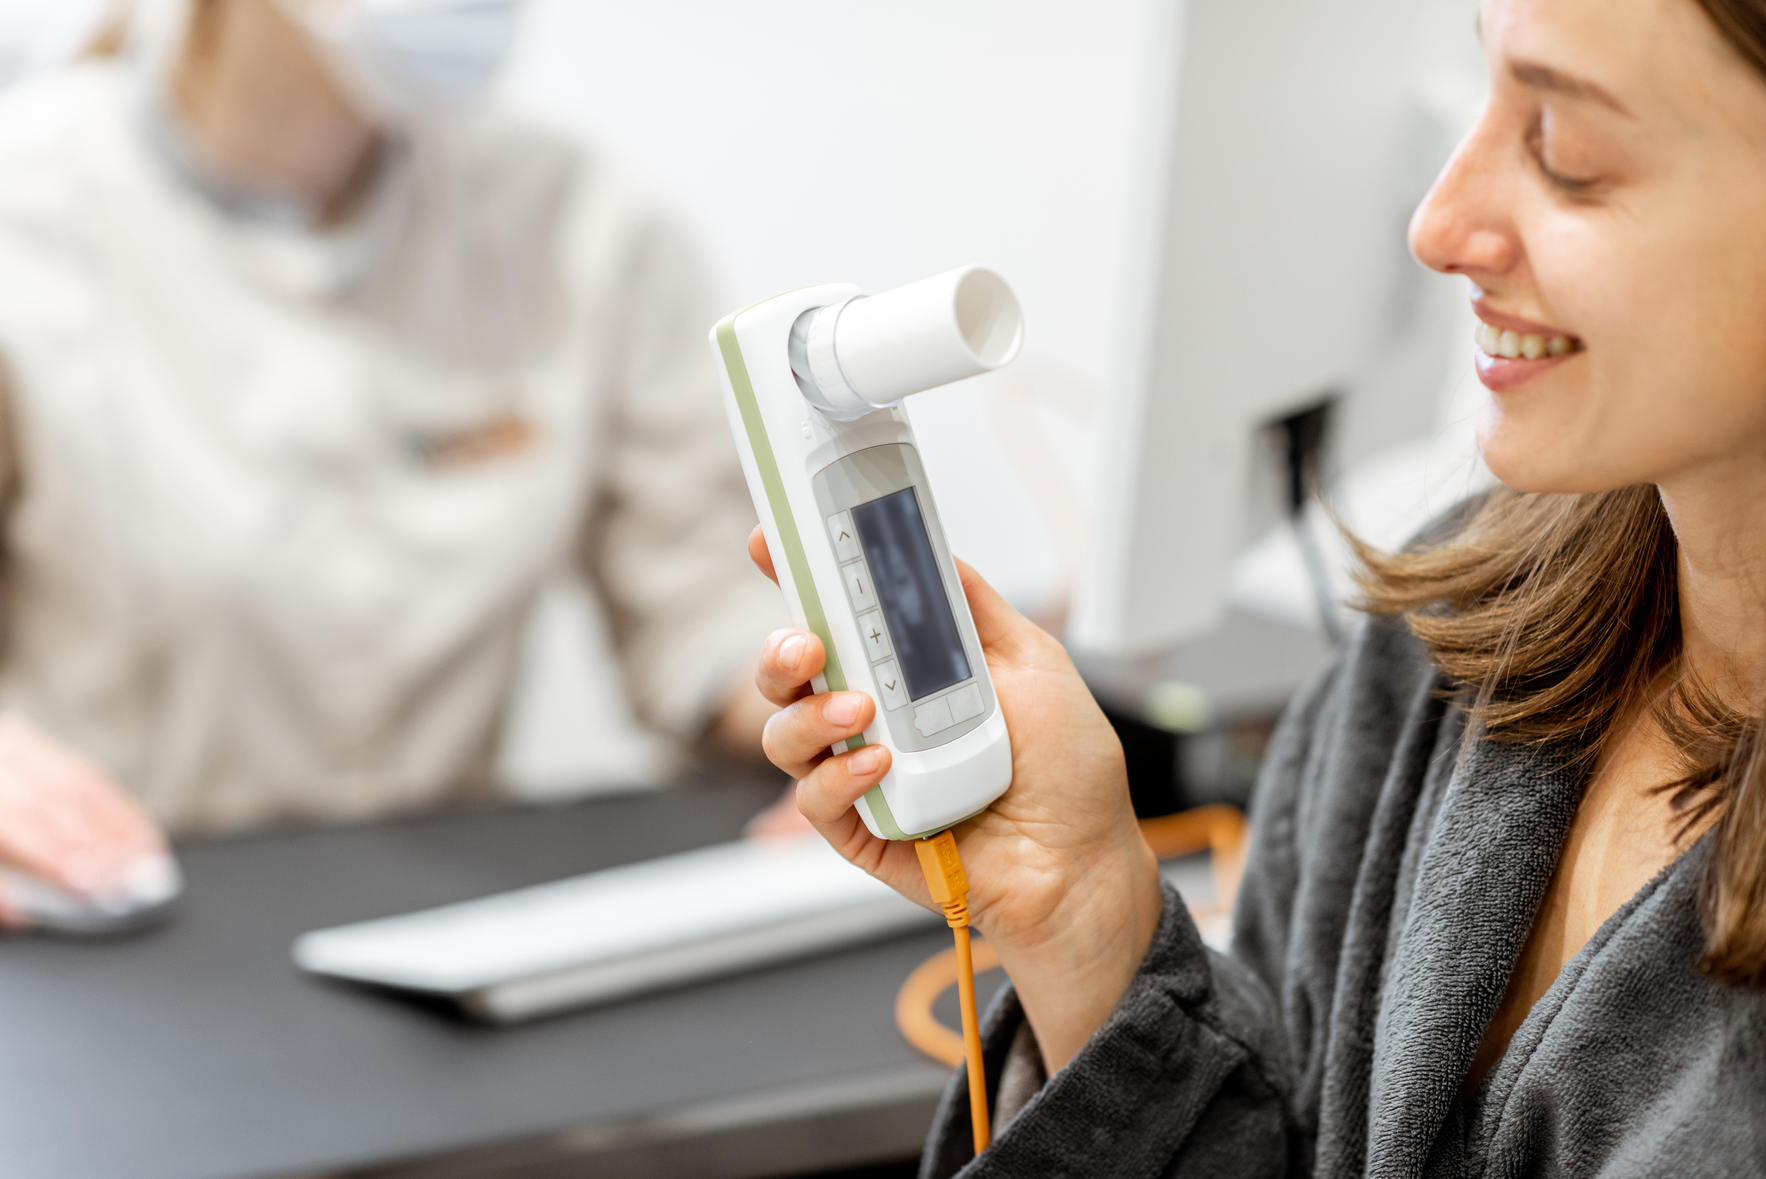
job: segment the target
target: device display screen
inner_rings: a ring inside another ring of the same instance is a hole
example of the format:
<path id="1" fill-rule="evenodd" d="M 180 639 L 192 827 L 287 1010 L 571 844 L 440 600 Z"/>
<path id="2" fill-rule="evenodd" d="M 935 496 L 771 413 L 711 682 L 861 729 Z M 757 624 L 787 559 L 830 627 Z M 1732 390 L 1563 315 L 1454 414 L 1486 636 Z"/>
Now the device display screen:
<path id="1" fill-rule="evenodd" d="M 914 490 L 910 487 L 850 509 L 851 514 L 910 698 L 918 699 L 970 678 L 970 668 Z"/>

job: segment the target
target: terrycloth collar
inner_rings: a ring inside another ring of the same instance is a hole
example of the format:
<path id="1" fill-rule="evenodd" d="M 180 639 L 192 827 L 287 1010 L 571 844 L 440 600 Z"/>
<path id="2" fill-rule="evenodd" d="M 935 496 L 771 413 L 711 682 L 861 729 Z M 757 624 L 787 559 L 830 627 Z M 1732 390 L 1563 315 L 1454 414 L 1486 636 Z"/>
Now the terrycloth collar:
<path id="1" fill-rule="evenodd" d="M 1395 946 L 1376 1028 L 1369 1107 L 1367 1173 L 1388 1176 L 1422 1175 L 1457 1096 L 1460 1082 L 1499 1003 L 1554 872 L 1581 795 L 1585 774 L 1566 747 L 1507 745 L 1475 740 L 1447 791 L 1420 863 L 1408 914 Z"/>

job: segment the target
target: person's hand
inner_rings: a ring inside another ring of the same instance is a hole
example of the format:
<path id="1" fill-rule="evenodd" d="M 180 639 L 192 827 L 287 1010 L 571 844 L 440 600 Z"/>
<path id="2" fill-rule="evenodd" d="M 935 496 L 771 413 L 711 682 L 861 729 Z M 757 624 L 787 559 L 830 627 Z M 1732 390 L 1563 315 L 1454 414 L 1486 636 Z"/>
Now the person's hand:
<path id="1" fill-rule="evenodd" d="M 125 890 L 131 870 L 147 857 L 170 855 L 162 833 L 138 805 L 99 770 L 16 716 L 0 716 L 0 863 L 82 896 L 98 896 Z M 22 928 L 27 916 L 0 890 L 0 927 Z"/>
<path id="2" fill-rule="evenodd" d="M 1156 861 L 1140 834 L 1130 803 L 1121 745 L 1060 644 L 1014 611 L 973 570 L 959 562 L 958 569 L 1011 738 L 1014 773 L 1011 788 L 984 813 L 957 828 L 974 924 L 993 944 L 1019 992 L 1051 1073 L 1066 1063 L 1108 1016 L 1137 969 L 1160 919 L 1163 904 Z M 852 805 L 889 770 L 890 751 L 874 744 L 834 756 L 828 747 L 862 731 L 876 715 L 873 701 L 858 691 L 812 695 L 809 683 L 826 657 L 818 637 L 804 630 L 780 630 L 763 645 L 758 683 L 763 694 L 781 709 L 767 725 L 764 745 L 770 760 L 798 780 L 798 808 L 843 856 L 911 898 L 933 909 L 913 846 L 877 838 L 866 829 Z M 763 572 L 776 579 L 761 529 L 750 538 L 750 554 Z"/>

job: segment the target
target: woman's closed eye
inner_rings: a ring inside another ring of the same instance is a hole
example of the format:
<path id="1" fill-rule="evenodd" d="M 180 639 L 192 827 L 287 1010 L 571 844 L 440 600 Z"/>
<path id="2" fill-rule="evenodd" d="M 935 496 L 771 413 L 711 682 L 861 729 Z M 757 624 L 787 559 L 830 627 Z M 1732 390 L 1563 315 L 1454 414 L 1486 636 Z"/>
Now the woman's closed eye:
<path id="1" fill-rule="evenodd" d="M 1533 125 L 1526 137 L 1526 147 L 1540 175 L 1554 188 L 1569 197 L 1588 197 L 1596 194 L 1603 183 L 1603 176 L 1587 172 L 1584 168 L 1566 168 L 1561 161 L 1562 152 L 1556 149 L 1557 145 L 1549 141 L 1545 117 L 1541 116 Z"/>

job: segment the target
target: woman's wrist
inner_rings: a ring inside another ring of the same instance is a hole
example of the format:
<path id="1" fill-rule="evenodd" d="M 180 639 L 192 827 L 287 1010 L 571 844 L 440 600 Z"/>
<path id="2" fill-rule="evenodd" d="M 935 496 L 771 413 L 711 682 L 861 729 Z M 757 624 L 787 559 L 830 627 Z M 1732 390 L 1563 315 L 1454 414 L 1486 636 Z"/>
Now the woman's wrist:
<path id="1" fill-rule="evenodd" d="M 1034 1031 L 1050 1076 L 1064 1066 L 1108 1019 L 1138 971 L 1162 917 L 1164 902 L 1156 858 L 1135 830 L 1114 849 L 1075 867 L 1064 883 L 1061 900 L 1037 929 L 990 936 Z"/>

